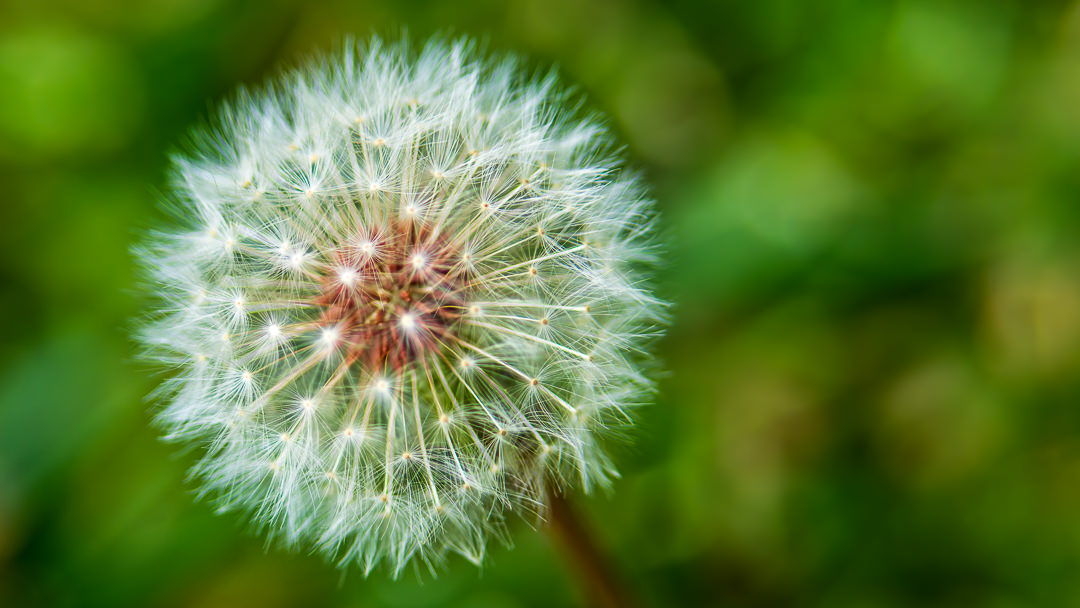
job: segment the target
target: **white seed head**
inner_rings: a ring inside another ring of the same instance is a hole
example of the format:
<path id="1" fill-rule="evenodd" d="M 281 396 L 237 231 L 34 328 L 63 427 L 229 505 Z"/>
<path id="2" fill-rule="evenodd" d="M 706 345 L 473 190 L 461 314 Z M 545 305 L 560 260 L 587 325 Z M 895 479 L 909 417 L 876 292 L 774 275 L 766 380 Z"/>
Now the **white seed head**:
<path id="1" fill-rule="evenodd" d="M 213 128 L 195 132 L 196 148 L 174 159 L 176 227 L 154 234 L 138 252 L 160 302 L 139 335 L 151 357 L 179 371 L 163 385 L 158 420 L 170 437 L 207 446 L 195 471 L 205 490 L 287 543 L 303 543 L 367 571 L 384 562 L 397 574 L 414 556 L 432 565 L 452 551 L 478 562 L 492 533 L 501 537 L 504 513 L 542 509 L 547 487 L 603 487 L 617 474 L 602 447 L 604 435 L 652 392 L 643 352 L 664 327 L 663 304 L 649 292 L 654 207 L 635 177 L 626 173 L 603 128 L 574 114 L 552 77 L 528 80 L 512 61 L 487 61 L 468 41 L 431 43 L 421 50 L 377 42 L 313 61 L 260 93 L 241 93 L 219 113 Z"/>

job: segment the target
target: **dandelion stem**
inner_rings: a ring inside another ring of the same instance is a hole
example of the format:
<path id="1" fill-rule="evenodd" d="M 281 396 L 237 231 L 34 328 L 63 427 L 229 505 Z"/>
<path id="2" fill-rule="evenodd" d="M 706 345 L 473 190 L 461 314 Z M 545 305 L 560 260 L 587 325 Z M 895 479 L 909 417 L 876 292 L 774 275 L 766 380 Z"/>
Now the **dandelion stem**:
<path id="1" fill-rule="evenodd" d="M 613 566 L 596 544 L 593 537 L 566 497 L 553 491 L 549 491 L 548 529 L 553 538 L 558 549 L 568 558 L 570 569 L 578 580 L 586 597 L 586 605 L 599 608 L 628 608 L 637 605 L 628 598 L 625 587 L 616 575 Z"/>

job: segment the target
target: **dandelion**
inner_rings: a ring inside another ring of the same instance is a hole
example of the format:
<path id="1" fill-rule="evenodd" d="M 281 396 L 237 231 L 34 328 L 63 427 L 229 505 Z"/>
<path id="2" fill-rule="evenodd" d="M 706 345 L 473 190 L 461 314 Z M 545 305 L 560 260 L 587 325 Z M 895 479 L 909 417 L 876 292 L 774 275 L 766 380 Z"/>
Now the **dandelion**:
<path id="1" fill-rule="evenodd" d="M 548 489 L 605 487 L 616 474 L 601 439 L 629 421 L 629 411 L 650 396 L 646 347 L 662 326 L 662 307 L 645 284 L 655 255 L 651 239 L 653 207 L 636 178 L 624 172 L 601 125 L 573 115 L 552 77 L 527 79 L 513 61 L 489 62 L 463 41 L 431 44 L 420 50 L 377 42 L 314 61 L 261 92 L 242 92 L 219 113 L 214 127 L 195 132 L 193 150 L 176 158 L 172 207 L 178 228 L 153 234 L 138 251 L 160 301 L 139 335 L 151 357 L 176 371 L 161 387 L 158 420 L 170 438 L 199 446 L 201 458 L 192 473 L 224 509 L 239 509 L 276 538 L 317 548 L 343 564 L 358 563 L 366 572 L 383 562 L 396 574 L 414 557 L 431 566 L 453 552 L 479 563 L 488 537 L 503 536 L 507 511 L 542 512 Z"/>

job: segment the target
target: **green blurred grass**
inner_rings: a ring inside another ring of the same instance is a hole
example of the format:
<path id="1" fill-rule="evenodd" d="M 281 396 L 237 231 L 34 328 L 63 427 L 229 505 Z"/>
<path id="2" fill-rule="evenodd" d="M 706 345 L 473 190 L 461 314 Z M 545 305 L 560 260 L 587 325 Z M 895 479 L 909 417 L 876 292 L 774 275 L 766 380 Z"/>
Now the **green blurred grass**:
<path id="1" fill-rule="evenodd" d="M 162 218 L 155 206 L 170 148 L 183 140 L 186 128 L 239 83 L 254 84 L 306 53 L 333 47 L 343 35 L 465 33 L 486 39 L 491 50 L 524 53 L 537 66 L 554 64 L 604 112 L 655 189 L 670 247 L 660 289 L 677 304 L 676 321 L 660 352 L 669 370 L 657 405 L 642 412 L 637 441 L 618 455 L 624 474 L 613 495 L 581 500 L 587 516 L 645 606 L 1062 606 L 1080 604 L 1080 128 L 1080 6 L 1075 2 L 963 1 L 547 2 L 226 2 L 211 0 L 142 3 L 17 0 L 0 7 L 0 312 L 7 320 L 0 358 L 0 606 L 552 606 L 580 601 L 571 579 L 545 536 L 518 525 L 515 549 L 494 548 L 482 572 L 457 560 L 436 581 L 343 574 L 312 557 L 265 548 L 233 515 L 215 516 L 183 479 L 191 457 L 157 441 L 142 399 L 154 382 L 132 360 L 126 329 L 142 305 L 126 248 L 139 231 Z"/>

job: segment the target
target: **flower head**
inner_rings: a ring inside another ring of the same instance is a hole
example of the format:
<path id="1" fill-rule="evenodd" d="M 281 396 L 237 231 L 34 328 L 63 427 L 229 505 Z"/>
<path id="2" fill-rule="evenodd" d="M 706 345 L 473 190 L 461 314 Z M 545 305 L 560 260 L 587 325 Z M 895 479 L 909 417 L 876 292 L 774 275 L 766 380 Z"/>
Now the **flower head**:
<path id="1" fill-rule="evenodd" d="M 542 509 L 546 486 L 603 486 L 615 473 L 599 439 L 647 397 L 651 384 L 641 370 L 644 345 L 659 330 L 661 305 L 643 283 L 654 255 L 650 242 L 653 208 L 636 179 L 623 173 L 601 127 L 567 113 L 552 78 L 525 80 L 513 62 L 489 63 L 462 42 L 430 44 L 416 54 L 406 45 L 373 44 L 314 61 L 261 93 L 242 93 L 221 111 L 214 128 L 196 132 L 194 150 L 175 159 L 174 209 L 180 228 L 153 235 L 140 251 L 161 303 L 140 334 L 151 356 L 178 370 L 164 385 L 159 421 L 171 437 L 206 446 L 194 473 L 224 507 L 246 510 L 257 523 L 289 542 L 311 543 L 344 563 L 356 561 L 366 570 L 385 560 L 396 573 L 415 555 L 430 562 L 452 551 L 479 562 L 487 535 L 499 532 L 506 509 Z"/>

